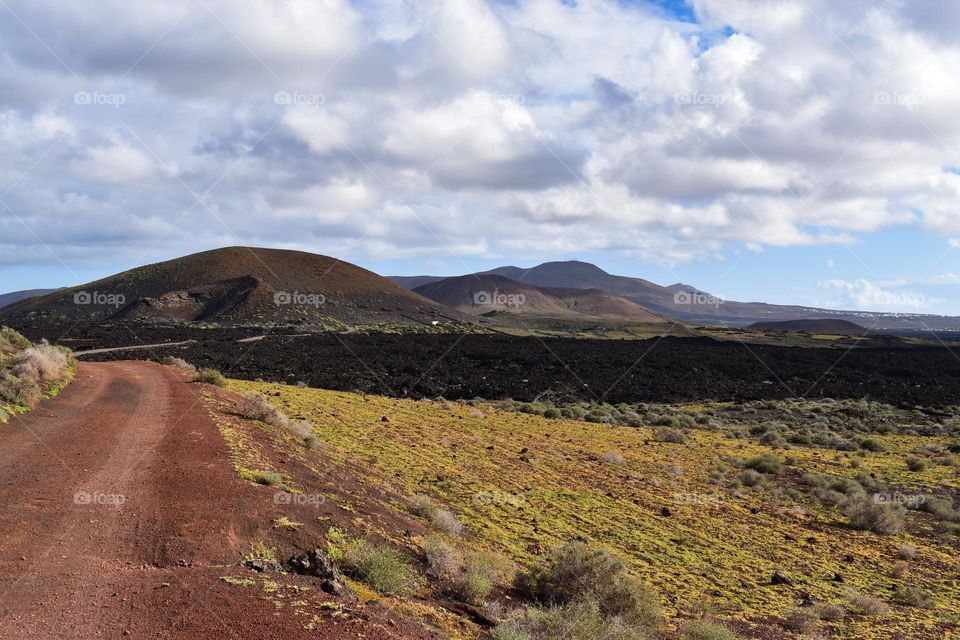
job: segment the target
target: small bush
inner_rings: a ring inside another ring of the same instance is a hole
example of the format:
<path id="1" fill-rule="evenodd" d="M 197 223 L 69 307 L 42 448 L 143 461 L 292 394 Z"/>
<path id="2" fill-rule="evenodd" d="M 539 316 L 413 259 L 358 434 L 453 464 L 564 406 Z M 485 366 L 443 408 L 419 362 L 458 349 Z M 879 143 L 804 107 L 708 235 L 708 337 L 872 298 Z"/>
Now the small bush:
<path id="1" fill-rule="evenodd" d="M 889 612 L 889 608 L 879 597 L 854 591 L 849 594 L 847 599 L 849 604 L 853 610 L 865 616 L 880 615 L 885 615 Z"/>
<path id="2" fill-rule="evenodd" d="M 763 475 L 760 473 L 752 469 L 746 469 L 739 475 L 739 482 L 743 485 L 749 487 L 754 487 L 760 484 L 763 480 Z"/>
<path id="3" fill-rule="evenodd" d="M 921 472 L 927 469 L 927 463 L 923 460 L 919 458 L 915 457 L 911 457 L 906 460 L 907 467 L 910 471 L 917 472 Z"/>
<path id="4" fill-rule="evenodd" d="M 845 611 L 843 607 L 835 604 L 823 603 L 815 607 L 814 610 L 815 615 L 821 620 L 834 621 L 842 620 L 845 616 Z"/>
<path id="5" fill-rule="evenodd" d="M 679 418 L 675 416 L 662 416 L 655 418 L 653 423 L 655 426 L 666 427 L 677 429 L 681 428 L 681 422 Z"/>
<path id="6" fill-rule="evenodd" d="M 14 356 L 11 362 L 11 373 L 20 379 L 31 378 L 41 384 L 51 383 L 61 380 L 65 374 L 69 362 L 67 354 L 44 341 L 37 345 L 30 347 Z"/>
<path id="7" fill-rule="evenodd" d="M 266 486 L 279 486 L 283 484 L 283 476 L 277 472 L 258 470 L 248 470 L 243 476 L 247 479 L 258 484 Z"/>
<path id="8" fill-rule="evenodd" d="M 0 350 L 7 347 L 13 350 L 23 350 L 28 349 L 32 346 L 30 341 L 20 333 L 7 326 L 2 326 L 0 329 Z"/>
<path id="9" fill-rule="evenodd" d="M 2 373 L 0 379 L 0 401 L 4 401 L 10 404 L 25 407 L 32 407 L 36 405 L 42 397 L 42 391 L 37 380 L 31 377 L 20 378 L 8 373 Z"/>
<path id="10" fill-rule="evenodd" d="M 288 427 L 291 423 L 290 419 L 281 411 L 270 404 L 269 399 L 263 393 L 251 393 L 245 395 L 240 405 L 240 412 L 243 417 L 253 420 L 257 420 L 273 426 L 282 427 Z"/>
<path id="11" fill-rule="evenodd" d="M 643 630 L 617 618 L 611 618 L 605 615 L 595 601 L 588 600 L 545 609 L 529 608 L 518 616 L 492 630 L 489 637 L 493 640 L 645 640 L 651 637 Z"/>
<path id="12" fill-rule="evenodd" d="M 173 367 L 184 371 L 195 376 L 197 370 L 195 366 L 180 358 L 172 356 L 167 356 L 163 361 L 164 365 Z"/>
<path id="13" fill-rule="evenodd" d="M 193 382 L 210 384 L 219 387 L 226 387 L 226 380 L 220 372 L 214 369 L 206 368 L 198 371 L 193 381 Z"/>
<path id="14" fill-rule="evenodd" d="M 740 636 L 723 625 L 706 620 L 697 620 L 689 622 L 682 627 L 681 632 L 681 636 L 683 640 L 741 640 Z"/>
<path id="15" fill-rule="evenodd" d="M 485 604 L 496 585 L 504 582 L 510 571 L 510 565 L 497 556 L 482 552 L 471 551 L 463 554 L 441 536 L 430 536 L 424 542 L 424 547 L 429 575 L 437 580 L 442 591 L 462 601 L 477 605 Z"/>
<path id="16" fill-rule="evenodd" d="M 562 417 L 561 409 L 555 408 L 549 408 L 544 411 L 544 417 L 550 419 L 558 419 Z"/>
<path id="17" fill-rule="evenodd" d="M 427 520 L 438 529 L 450 535 L 458 537 L 464 535 L 464 527 L 454 513 L 439 506 L 431 497 L 424 495 L 415 495 L 408 499 L 407 503 L 408 509 L 412 514 Z"/>
<path id="18" fill-rule="evenodd" d="M 416 587 L 416 575 L 408 559 L 393 548 L 364 539 L 357 539 L 348 542 L 343 552 L 342 562 L 344 570 L 347 574 L 364 583 L 375 591 L 383 595 L 400 594 L 408 593 Z"/>
<path id="19" fill-rule="evenodd" d="M 613 451 L 606 454 L 602 457 L 602 461 L 609 464 L 617 466 L 625 465 L 625 461 L 622 455 L 619 452 Z"/>
<path id="20" fill-rule="evenodd" d="M 817 628 L 819 624 L 819 618 L 813 610 L 807 608 L 805 609 L 795 609 L 791 611 L 785 616 L 784 627 L 792 631 L 803 634 L 808 634 L 814 632 Z"/>
<path id="21" fill-rule="evenodd" d="M 919 588 L 911 586 L 897 590 L 893 597 L 893 601 L 898 604 L 905 606 L 928 609 L 934 608 L 935 604 L 932 596 L 925 591 Z"/>
<path id="22" fill-rule="evenodd" d="M 895 535 L 903 529 L 905 509 L 899 504 L 879 503 L 867 496 L 862 494 L 848 499 L 843 513 L 849 518 L 850 527 L 860 530 L 889 535 Z"/>
<path id="23" fill-rule="evenodd" d="M 888 449 L 887 445 L 882 441 L 872 438 L 867 438 L 860 441 L 859 444 L 862 449 L 872 452 L 883 452 Z"/>
<path id="24" fill-rule="evenodd" d="M 658 625 L 662 617 L 662 612 L 657 598 L 635 579 L 627 574 L 625 564 L 605 550 L 582 542 L 571 542 L 555 551 L 540 565 L 520 574 L 517 579 L 517 589 L 544 606 L 563 606 L 589 598 L 595 601 L 602 612 L 608 616 L 618 616 L 630 623 L 651 626 Z"/>
<path id="25" fill-rule="evenodd" d="M 464 535 L 464 526 L 452 511 L 445 509 L 438 509 L 434 514 L 431 521 L 436 528 L 452 536 L 460 537 Z"/>
<path id="26" fill-rule="evenodd" d="M 744 468 L 751 469 L 764 474 L 777 474 L 781 472 L 783 467 L 783 463 L 779 456 L 773 453 L 768 452 L 747 460 L 744 463 Z"/>
<path id="27" fill-rule="evenodd" d="M 684 444 L 688 441 L 683 431 L 676 429 L 667 429 L 657 434 L 657 441 L 676 444 Z"/>
<path id="28" fill-rule="evenodd" d="M 917 554 L 917 550 L 913 547 L 908 545 L 902 545 L 898 551 L 898 555 L 901 559 L 906 560 L 915 558 Z"/>

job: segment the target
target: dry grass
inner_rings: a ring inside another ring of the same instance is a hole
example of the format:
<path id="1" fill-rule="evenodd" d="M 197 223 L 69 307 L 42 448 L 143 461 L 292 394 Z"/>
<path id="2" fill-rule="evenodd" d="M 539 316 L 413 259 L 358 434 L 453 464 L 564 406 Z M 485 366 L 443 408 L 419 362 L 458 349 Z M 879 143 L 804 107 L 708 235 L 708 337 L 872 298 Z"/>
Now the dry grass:
<path id="1" fill-rule="evenodd" d="M 69 362 L 68 354 L 44 341 L 36 345 L 28 348 L 16 355 L 11 362 L 11 372 L 18 378 L 31 378 L 42 384 L 57 382 L 65 375 Z"/>
<path id="2" fill-rule="evenodd" d="M 226 379 L 220 372 L 214 369 L 206 368 L 198 371 L 192 382 L 210 384 L 219 387 L 226 387 Z"/>
<path id="3" fill-rule="evenodd" d="M 163 361 L 164 365 L 173 367 L 181 370 L 191 375 L 195 375 L 197 371 L 195 366 L 180 358 L 172 356 L 167 356 Z"/>
<path id="4" fill-rule="evenodd" d="M 464 526 L 452 511 L 441 507 L 429 496 L 421 495 L 415 495 L 407 500 L 407 507 L 411 513 L 428 521 L 439 530 L 452 536 L 460 537 L 464 535 Z"/>

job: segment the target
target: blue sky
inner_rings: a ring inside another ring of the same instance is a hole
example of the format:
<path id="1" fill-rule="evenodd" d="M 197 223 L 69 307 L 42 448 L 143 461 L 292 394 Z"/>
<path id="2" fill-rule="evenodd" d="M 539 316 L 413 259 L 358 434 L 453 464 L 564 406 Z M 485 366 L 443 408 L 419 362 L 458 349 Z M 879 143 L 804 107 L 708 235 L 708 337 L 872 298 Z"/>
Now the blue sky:
<path id="1" fill-rule="evenodd" d="M 81 8 L 52 0 L 7 0 L 5 11 L 17 17 L 0 23 L 0 264 L 0 291 L 76 284 L 131 267 L 215 247 L 239 244 L 293 248 L 338 256 L 385 274 L 457 274 L 508 264 L 527 266 L 549 260 L 582 259 L 614 272 L 668 284 L 680 280 L 729 299 L 908 312 L 960 314 L 960 268 L 954 247 L 960 237 L 960 83 L 959 6 L 946 0 L 917 3 L 731 0 L 579 0 L 444 0 L 293 0 L 284 4 L 253 0 L 242 9 L 227 0 L 164 0 L 139 6 L 112 0 Z"/>

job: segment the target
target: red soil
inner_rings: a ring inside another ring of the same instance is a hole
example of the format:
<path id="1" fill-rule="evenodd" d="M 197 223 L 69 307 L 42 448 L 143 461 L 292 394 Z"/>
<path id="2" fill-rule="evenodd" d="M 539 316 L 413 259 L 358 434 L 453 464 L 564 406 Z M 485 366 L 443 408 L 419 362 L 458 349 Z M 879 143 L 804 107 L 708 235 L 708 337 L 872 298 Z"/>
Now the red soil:
<path id="1" fill-rule="evenodd" d="M 395 619 L 382 608 L 351 602 L 349 616 L 319 618 L 317 630 L 307 631 L 304 617 L 276 608 L 259 586 L 243 588 L 226 584 L 219 577 L 238 573 L 237 565 L 247 545 L 269 521 L 269 505 L 257 488 L 241 481 L 233 471 L 225 444 L 201 403 L 200 386 L 189 384 L 177 370 L 146 362 L 80 363 L 76 380 L 55 400 L 43 402 L 35 412 L 0 426 L 0 605 L 0 638 L 285 638 L 401 638 L 430 637 L 422 626 Z M 313 588 L 303 598 L 331 599 Z M 282 582 L 301 578 L 271 577 Z"/>

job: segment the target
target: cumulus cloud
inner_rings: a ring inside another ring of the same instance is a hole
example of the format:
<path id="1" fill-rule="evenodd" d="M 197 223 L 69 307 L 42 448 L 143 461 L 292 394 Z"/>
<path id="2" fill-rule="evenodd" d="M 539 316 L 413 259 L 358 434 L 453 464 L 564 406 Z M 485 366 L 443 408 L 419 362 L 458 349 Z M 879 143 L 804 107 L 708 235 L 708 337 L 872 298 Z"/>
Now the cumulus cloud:
<path id="1" fill-rule="evenodd" d="M 839 308 L 847 308 L 851 307 L 858 310 L 884 311 L 899 310 L 918 311 L 927 308 L 936 301 L 928 299 L 925 295 L 901 290 L 885 289 L 874 283 L 864 279 L 858 279 L 854 281 L 846 281 L 839 279 L 832 279 L 819 282 L 819 286 L 829 290 L 836 296 L 830 305 Z"/>
<path id="2" fill-rule="evenodd" d="M 601 1 L 343 0 L 157 2 L 6 0 L 0 25 L 0 178 L 1 262 L 97 261 L 105 254 L 132 262 L 151 250 L 167 256 L 235 241 L 295 247 L 354 257 L 559 255 L 602 250 L 665 264 L 721 259 L 743 249 L 854 242 L 863 235 L 901 226 L 954 238 L 960 236 L 960 179 L 954 150 L 960 146 L 959 44 L 950 35 L 958 14 L 949 2 L 694 0 L 695 23 L 676 20 L 650 5 Z M 876 285 L 861 280 L 826 287 L 855 305 L 873 304 Z"/>

